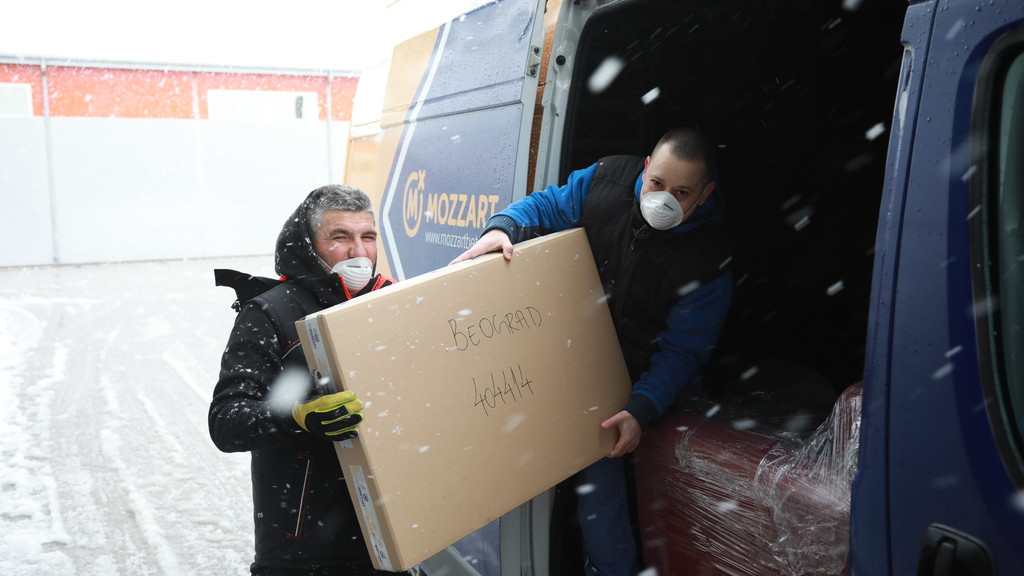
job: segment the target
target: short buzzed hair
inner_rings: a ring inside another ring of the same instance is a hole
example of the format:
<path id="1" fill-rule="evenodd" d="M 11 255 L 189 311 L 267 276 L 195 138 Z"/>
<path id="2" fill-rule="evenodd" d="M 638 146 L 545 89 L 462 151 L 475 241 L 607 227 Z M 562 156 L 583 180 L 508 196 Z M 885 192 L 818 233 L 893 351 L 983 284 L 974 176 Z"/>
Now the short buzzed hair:
<path id="1" fill-rule="evenodd" d="M 695 162 L 700 161 L 705 165 L 704 185 L 713 180 L 716 168 L 716 148 L 704 132 L 697 128 L 691 127 L 678 127 L 668 131 L 660 138 L 654 149 L 656 151 L 663 146 L 668 146 L 673 155 L 680 159 Z"/>
<path id="2" fill-rule="evenodd" d="M 374 211 L 372 201 L 361 189 L 346 185 L 331 184 L 320 187 L 313 191 L 306 200 L 305 212 L 309 237 L 313 238 L 323 222 L 323 214 L 328 211 L 335 210 L 354 212 L 366 212 L 373 215 Z"/>

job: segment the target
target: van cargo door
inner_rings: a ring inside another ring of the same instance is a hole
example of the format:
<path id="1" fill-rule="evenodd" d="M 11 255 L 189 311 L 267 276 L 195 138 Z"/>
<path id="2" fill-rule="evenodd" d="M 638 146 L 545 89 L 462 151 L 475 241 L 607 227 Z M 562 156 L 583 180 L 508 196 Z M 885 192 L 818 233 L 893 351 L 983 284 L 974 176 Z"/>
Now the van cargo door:
<path id="1" fill-rule="evenodd" d="M 498 0 L 454 19 L 437 28 L 397 46 L 393 54 L 381 120 L 382 149 L 394 151 L 382 196 L 379 225 L 393 276 L 403 279 L 441 267 L 474 243 L 488 217 L 509 204 L 514 194 L 525 195 L 530 127 L 542 45 L 544 0 Z"/>

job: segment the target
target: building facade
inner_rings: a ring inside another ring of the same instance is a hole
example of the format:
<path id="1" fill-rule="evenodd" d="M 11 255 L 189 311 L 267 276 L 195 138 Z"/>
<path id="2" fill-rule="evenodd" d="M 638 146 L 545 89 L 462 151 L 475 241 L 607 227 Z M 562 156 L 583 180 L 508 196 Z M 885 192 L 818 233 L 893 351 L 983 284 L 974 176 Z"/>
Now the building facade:
<path id="1" fill-rule="evenodd" d="M 242 69 L 14 59 L 0 59 L 0 266 L 39 265 L 266 254 L 273 253 L 274 240 L 284 218 L 311 189 L 326 183 L 344 181 L 346 144 L 358 74 L 350 72 Z"/>

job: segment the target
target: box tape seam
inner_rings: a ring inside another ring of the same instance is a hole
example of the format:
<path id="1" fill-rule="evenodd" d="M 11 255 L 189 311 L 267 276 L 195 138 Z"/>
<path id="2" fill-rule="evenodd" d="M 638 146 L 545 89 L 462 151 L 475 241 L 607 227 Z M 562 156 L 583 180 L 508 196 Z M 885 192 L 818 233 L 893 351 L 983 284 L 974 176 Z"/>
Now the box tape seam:
<path id="1" fill-rule="evenodd" d="M 358 465 L 349 465 L 350 476 L 356 489 L 358 501 L 367 529 L 374 554 L 384 571 L 392 571 L 392 566 L 380 525 L 377 520 L 372 499 L 365 478 L 362 467 Z"/>
<path id="2" fill-rule="evenodd" d="M 338 389 L 331 371 L 330 364 L 327 351 L 323 341 L 318 320 L 319 315 L 312 315 L 305 318 L 304 323 L 308 334 L 311 347 L 316 366 L 316 374 L 313 375 L 319 381 L 323 378 L 327 380 L 331 392 L 336 392 Z"/>

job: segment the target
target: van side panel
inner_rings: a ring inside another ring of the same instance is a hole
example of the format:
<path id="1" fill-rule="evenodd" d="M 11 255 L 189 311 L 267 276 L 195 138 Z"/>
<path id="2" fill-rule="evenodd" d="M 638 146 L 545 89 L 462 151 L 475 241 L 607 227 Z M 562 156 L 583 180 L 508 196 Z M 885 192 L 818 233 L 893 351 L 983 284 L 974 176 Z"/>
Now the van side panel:
<path id="1" fill-rule="evenodd" d="M 384 205 L 384 192 L 391 169 L 392 162 L 396 157 L 405 119 L 414 102 L 425 77 L 440 34 L 440 27 L 419 34 L 395 47 L 390 63 L 380 111 L 379 131 L 363 137 L 355 137 L 350 140 L 350 150 L 349 183 L 359 187 L 368 193 L 373 200 L 377 215 L 378 229 L 382 226 L 381 210 Z M 391 264 L 389 250 L 378 251 L 377 271 L 393 276 L 397 276 Z"/>
<path id="2" fill-rule="evenodd" d="M 1020 536 L 1024 531 L 1024 513 L 1012 510 L 1016 492 L 996 448 L 980 383 L 977 336 L 974 323 L 975 303 L 971 285 L 969 227 L 974 208 L 969 204 L 971 116 L 980 63 L 995 40 L 1024 19 L 1024 8 L 1018 2 L 995 2 L 980 6 L 943 2 L 912 5 L 905 29 L 912 50 L 923 50 L 925 38 L 913 30 L 928 23 L 927 13 L 934 12 L 926 57 L 912 60 L 921 67 L 919 109 L 908 108 L 901 135 L 893 134 L 883 214 L 888 217 L 880 228 L 865 389 L 861 470 L 855 490 L 852 546 L 856 573 L 913 574 L 917 572 L 924 537 L 934 523 L 948 526 L 986 545 L 1000 574 L 1024 574 Z M 877 535 L 887 522 L 889 549 L 885 550 Z M 889 565 L 878 559 L 888 552 Z"/>
<path id="3" fill-rule="evenodd" d="M 394 146 L 380 207 L 380 228 L 393 275 L 402 280 L 443 266 L 475 242 L 487 219 L 510 202 L 516 185 L 525 186 L 529 125 L 523 126 L 526 101 L 533 104 L 537 81 L 525 73 L 534 38 L 538 7 L 536 0 L 502 0 L 472 11 L 440 27 L 428 59 L 423 42 L 408 54 L 396 49 L 390 73 L 406 81 L 420 73 L 416 92 L 410 97 L 407 84 L 400 95 L 391 94 L 391 80 L 382 121 L 382 143 Z M 532 121 L 532 112 L 524 120 Z"/>
<path id="4" fill-rule="evenodd" d="M 884 189 L 878 227 L 869 315 L 858 470 L 852 486 L 850 541 L 850 565 L 853 574 L 890 574 L 888 482 L 888 375 L 891 359 L 890 325 L 895 287 L 894 273 L 899 259 L 899 247 L 906 186 L 929 42 L 936 3 L 928 2 L 910 6 L 906 15 L 901 39 L 905 49 L 891 125 Z"/>

